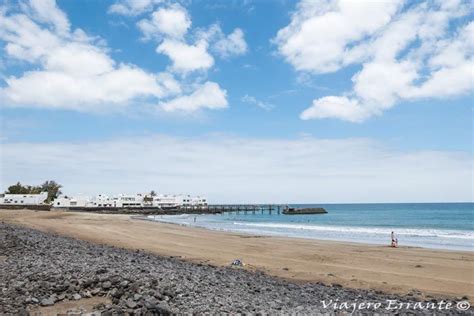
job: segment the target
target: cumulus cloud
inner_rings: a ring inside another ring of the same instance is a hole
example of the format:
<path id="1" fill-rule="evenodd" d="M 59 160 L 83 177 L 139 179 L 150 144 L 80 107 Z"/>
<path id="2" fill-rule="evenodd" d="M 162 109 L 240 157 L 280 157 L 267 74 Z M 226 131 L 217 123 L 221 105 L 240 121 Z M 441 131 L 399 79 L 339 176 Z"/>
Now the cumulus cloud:
<path id="1" fill-rule="evenodd" d="M 215 65 L 215 60 L 211 52 L 223 58 L 245 54 L 247 50 L 247 45 L 245 41 L 243 31 L 238 28 L 226 36 L 218 24 L 213 24 L 207 28 L 200 28 L 196 30 L 191 30 L 191 18 L 187 10 L 179 4 L 170 4 L 157 8 L 147 17 L 137 22 L 137 27 L 141 30 L 144 40 L 153 40 L 157 42 L 156 52 L 167 56 L 172 64 L 167 70 L 189 81 L 185 88 L 187 93 L 158 103 L 165 112 L 180 111 L 190 113 L 202 109 L 221 109 L 228 107 L 227 96 L 227 91 L 221 88 L 217 83 L 206 81 L 207 71 Z M 194 82 L 189 83 L 190 78 L 194 78 Z"/>
<path id="2" fill-rule="evenodd" d="M 361 64 L 361 70 L 352 77 L 353 89 L 342 96 L 327 96 L 314 100 L 312 106 L 301 114 L 302 119 L 336 118 L 353 122 L 360 122 L 374 115 L 379 115 L 399 102 L 415 100 L 419 98 L 439 98 L 456 96 L 472 91 L 474 86 L 472 77 L 473 59 L 473 22 L 466 22 L 463 18 L 469 14 L 469 2 L 461 0 L 424 2 L 409 6 L 402 1 L 363 1 L 355 2 L 346 0 L 328 1 L 312 1 L 302 0 L 298 5 L 290 24 L 279 31 L 275 39 L 280 54 L 299 71 L 315 74 L 334 72 L 352 64 Z"/>
<path id="3" fill-rule="evenodd" d="M 150 18 L 141 20 L 136 24 L 143 34 L 145 39 L 168 37 L 176 39 L 182 39 L 191 25 L 191 21 L 188 13 L 184 8 L 176 4 L 167 8 L 160 8 L 151 14 Z"/>
<path id="4" fill-rule="evenodd" d="M 313 105 L 301 113 L 300 118 L 304 120 L 329 118 L 336 117 L 352 122 L 361 122 L 367 118 L 370 115 L 365 108 L 361 107 L 356 100 L 351 99 L 344 97 L 329 96 L 322 98 L 313 101 Z"/>
<path id="5" fill-rule="evenodd" d="M 0 11 L 0 39 L 6 43 L 5 50 L 8 58 L 21 60 L 31 64 L 34 68 L 17 76 L 9 76 L 5 78 L 5 86 L 0 89 L 0 100 L 5 106 L 66 108 L 80 110 L 97 110 L 102 107 L 123 106 L 140 98 L 161 98 L 173 96 L 181 91 L 180 84 L 168 73 L 156 74 L 150 73 L 133 65 L 118 63 L 111 58 L 106 49 L 89 37 L 81 30 L 69 31 L 69 23 L 62 11 L 51 2 L 40 2 L 32 1 L 30 5 L 25 7 L 25 12 L 9 13 L 5 10 Z M 52 11 L 52 16 L 44 15 L 45 8 Z M 34 11 L 32 15 L 27 14 Z"/>
<path id="6" fill-rule="evenodd" d="M 66 72 L 42 71 L 32 71 L 19 78 L 12 77 L 5 80 L 8 86 L 2 93 L 5 99 L 13 106 L 45 107 L 52 108 L 63 108 L 87 111 L 99 110 L 98 105 L 104 107 L 112 104 L 125 106 L 131 100 L 139 96 L 153 96 L 159 98 L 173 92 L 177 93 L 181 90 L 179 85 L 176 81 L 165 74 L 153 76 L 134 66 L 122 65 L 112 71 L 97 75 L 89 76 L 77 76 L 71 75 Z"/>
<path id="7" fill-rule="evenodd" d="M 173 63 L 172 66 L 173 70 L 181 73 L 185 73 L 197 70 L 206 70 L 214 65 L 214 60 L 207 50 L 208 44 L 204 41 L 200 41 L 194 45 L 189 45 L 180 41 L 166 39 L 158 46 L 156 50 L 158 53 L 162 53 L 168 56 Z"/>
<path id="8" fill-rule="evenodd" d="M 233 32 L 226 36 L 222 32 L 219 27 L 219 37 L 217 41 L 213 44 L 213 48 L 221 57 L 226 58 L 234 56 L 242 55 L 246 53 L 248 49 L 247 44 L 244 38 L 244 33 L 240 28 L 236 28 Z"/>
<path id="9" fill-rule="evenodd" d="M 52 24 L 57 32 L 63 34 L 67 34 L 70 29 L 70 24 L 66 16 L 56 5 L 55 0 L 30 0 L 30 7 L 37 19 L 44 23 L 48 23 Z"/>
<path id="10" fill-rule="evenodd" d="M 3 191 L 9 185 L 18 181 L 26 183 L 38 183 L 50 177 L 64 185 L 64 192 L 70 194 L 80 193 L 93 194 L 100 192 L 114 193 L 156 190 L 165 193 L 189 193 L 206 195 L 211 202 L 246 203 L 266 203 L 381 202 L 472 201 L 472 154 L 444 151 L 416 151 L 402 152 L 387 148 L 376 142 L 365 139 L 320 139 L 309 137 L 289 139 L 236 138 L 225 136 L 211 136 L 196 138 L 178 138 L 158 135 L 153 136 L 75 143 L 3 143 L 0 155 L 1 171 L 1 187 Z M 147 155 L 129 154 L 143 152 Z"/>
<path id="11" fill-rule="evenodd" d="M 201 28 L 196 30 L 192 34 L 190 29 L 192 22 L 189 14 L 185 8 L 179 5 L 175 4 L 158 8 L 147 18 L 140 20 L 136 25 L 141 31 L 145 40 L 149 40 L 153 39 L 158 42 L 157 53 L 164 54 L 168 56 L 172 62 L 172 70 L 181 74 L 191 73 L 195 71 L 205 71 L 211 68 L 215 63 L 214 58 L 211 54 L 210 51 L 223 58 L 227 58 L 245 54 L 248 50 L 243 31 L 237 28 L 231 33 L 226 36 L 218 24 L 213 24 L 207 28 Z"/>
<path id="12" fill-rule="evenodd" d="M 302 0 L 297 7 L 297 11 L 293 14 L 291 22 L 287 27 L 279 30 L 275 40 L 278 46 L 280 54 L 298 70 L 310 71 L 320 73 L 336 71 L 346 63 L 346 52 L 353 44 L 367 36 L 374 34 L 388 23 L 401 5 L 401 1 L 353 1 L 349 0 L 333 1 L 322 1 Z"/>
<path id="13" fill-rule="evenodd" d="M 202 109 L 221 109 L 226 108 L 228 104 L 226 96 L 227 94 L 226 90 L 221 89 L 217 83 L 208 81 L 203 84 L 198 86 L 193 92 L 188 95 L 184 95 L 163 103 L 161 105 L 165 112 L 171 112 L 180 111 L 193 112 Z"/>

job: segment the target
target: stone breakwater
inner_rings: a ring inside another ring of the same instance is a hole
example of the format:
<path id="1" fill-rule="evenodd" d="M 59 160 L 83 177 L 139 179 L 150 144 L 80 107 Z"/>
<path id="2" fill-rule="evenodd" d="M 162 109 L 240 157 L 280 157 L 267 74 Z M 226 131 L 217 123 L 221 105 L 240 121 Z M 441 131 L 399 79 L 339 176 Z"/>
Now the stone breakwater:
<path id="1" fill-rule="evenodd" d="M 96 296 L 108 297 L 112 303 L 96 305 L 94 310 L 105 315 L 124 314 L 169 314 L 196 313 L 295 314 L 317 314 L 323 312 L 335 312 L 334 305 L 324 306 L 322 302 L 385 302 L 390 299 L 402 303 L 415 303 L 416 299 L 411 296 L 401 297 L 368 290 L 345 289 L 336 284 L 329 286 L 317 283 L 296 284 L 268 276 L 260 272 L 251 272 L 240 269 L 187 262 L 177 258 L 159 256 L 137 251 L 133 251 L 95 244 L 66 237 L 1 223 L 0 232 L 0 314 L 24 314 L 40 306 L 50 306 L 60 302 L 73 301 Z M 376 311 L 380 314 L 392 314 L 395 312 L 382 310 Z M 460 312 L 455 309 L 443 312 L 448 314 Z M 360 313 L 370 314 L 374 312 L 369 309 Z M 395 310 L 402 314 L 410 310 Z M 353 307 L 349 306 L 345 311 L 351 312 Z M 434 311 L 424 311 L 430 315 Z"/>

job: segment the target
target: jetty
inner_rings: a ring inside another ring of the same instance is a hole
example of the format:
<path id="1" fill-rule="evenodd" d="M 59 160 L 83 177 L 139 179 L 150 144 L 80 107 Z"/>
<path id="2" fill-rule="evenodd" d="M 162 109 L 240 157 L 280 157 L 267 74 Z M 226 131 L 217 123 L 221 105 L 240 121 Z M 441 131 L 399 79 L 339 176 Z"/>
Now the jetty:
<path id="1" fill-rule="evenodd" d="M 262 214 L 266 213 L 270 214 L 274 213 L 278 214 L 291 215 L 301 215 L 322 214 L 326 214 L 327 212 L 324 208 L 320 207 L 308 208 L 296 208 L 281 204 L 223 204 L 221 205 L 210 205 L 197 207 L 189 206 L 180 207 L 179 211 L 184 213 L 188 212 L 193 213 L 201 211 L 205 213 L 217 214 L 221 213 L 250 214 L 254 214 L 258 213 Z"/>
<path id="2" fill-rule="evenodd" d="M 228 204 L 212 205 L 212 204 L 205 207 L 212 212 L 221 213 L 234 213 L 239 214 L 241 213 L 246 214 L 250 213 L 251 214 L 261 213 L 262 214 L 266 213 L 271 214 L 273 213 L 280 214 L 288 207 L 287 205 L 277 204 Z"/>
<path id="3" fill-rule="evenodd" d="M 283 214 L 288 215 L 302 215 L 321 214 L 326 214 L 327 212 L 324 208 L 318 207 L 316 208 L 288 208 L 283 211 Z"/>

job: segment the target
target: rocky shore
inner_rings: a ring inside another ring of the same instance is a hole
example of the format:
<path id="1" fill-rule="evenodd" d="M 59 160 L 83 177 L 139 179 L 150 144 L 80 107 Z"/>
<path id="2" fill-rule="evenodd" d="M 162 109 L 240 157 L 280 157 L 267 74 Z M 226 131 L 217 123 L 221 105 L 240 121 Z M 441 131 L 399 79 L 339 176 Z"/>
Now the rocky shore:
<path id="1" fill-rule="evenodd" d="M 330 286 L 317 283 L 297 284 L 271 277 L 259 272 L 250 272 L 243 269 L 228 267 L 216 267 L 205 264 L 187 262 L 178 258 L 162 257 L 139 251 L 133 251 L 95 244 L 7 224 L 0 223 L 0 314 L 25 314 L 41 306 L 49 306 L 63 302 L 95 297 L 106 297 L 111 302 L 94 305 L 94 311 L 105 315 L 124 314 L 176 314 L 206 313 L 285 314 L 291 313 L 310 314 L 341 312 L 345 314 L 354 311 L 354 305 L 362 302 L 381 303 L 379 308 L 356 308 L 356 314 L 392 314 L 397 313 L 434 314 L 448 314 L 467 313 L 454 308 L 441 310 L 404 308 L 393 310 L 385 309 L 392 300 L 400 304 L 416 304 L 417 300 L 414 295 L 401 297 L 368 290 L 347 289 L 335 284 Z M 440 300 L 432 300 L 417 303 L 439 306 Z M 340 305 L 347 301 L 347 306 Z"/>

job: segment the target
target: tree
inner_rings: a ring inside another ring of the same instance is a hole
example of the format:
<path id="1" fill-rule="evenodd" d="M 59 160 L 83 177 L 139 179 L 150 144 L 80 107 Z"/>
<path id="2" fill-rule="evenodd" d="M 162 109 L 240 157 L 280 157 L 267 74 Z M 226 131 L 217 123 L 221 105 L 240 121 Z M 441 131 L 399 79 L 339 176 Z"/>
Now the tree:
<path id="1" fill-rule="evenodd" d="M 153 197 L 156 196 L 156 193 L 153 189 L 149 194 L 145 195 L 144 199 L 142 200 L 145 202 L 153 202 Z"/>
<path id="2" fill-rule="evenodd" d="M 8 194 L 38 194 L 42 192 L 47 192 L 48 196 L 45 202 L 49 203 L 56 198 L 61 194 L 60 188 L 62 187 L 61 185 L 52 180 L 46 181 L 39 186 L 35 186 L 27 185 L 23 186 L 19 181 L 14 185 L 10 186 L 5 193 Z"/>
<path id="3" fill-rule="evenodd" d="M 50 181 L 46 181 L 39 187 L 41 187 L 41 191 L 45 192 L 44 191 L 48 192 L 48 196 L 46 202 L 48 202 L 48 203 L 52 201 L 59 196 L 62 192 L 60 191 L 61 185 L 52 180 L 48 180 Z"/>
<path id="4" fill-rule="evenodd" d="M 19 182 L 18 181 L 15 185 L 9 186 L 7 191 L 4 193 L 11 194 L 25 194 L 29 193 L 28 188 L 29 187 L 25 187 Z"/>

